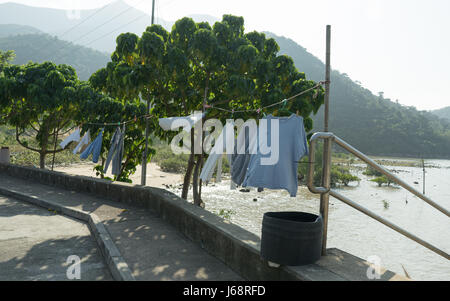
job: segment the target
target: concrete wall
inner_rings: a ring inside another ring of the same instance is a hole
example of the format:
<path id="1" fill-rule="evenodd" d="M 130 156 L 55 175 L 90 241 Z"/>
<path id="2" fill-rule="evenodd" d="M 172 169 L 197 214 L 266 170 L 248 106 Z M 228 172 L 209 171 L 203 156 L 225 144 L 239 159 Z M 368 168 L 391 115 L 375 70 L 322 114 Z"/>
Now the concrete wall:
<path id="1" fill-rule="evenodd" d="M 289 267 L 273 268 L 269 267 L 265 261 L 260 258 L 260 239 L 255 235 L 235 225 L 229 223 L 217 216 L 203 209 L 188 203 L 176 195 L 165 190 L 151 187 L 121 183 L 112 183 L 111 181 L 82 176 L 73 175 L 34 168 L 0 164 L 0 172 L 12 176 L 47 185 L 51 185 L 79 192 L 92 194 L 105 199 L 130 204 L 141 208 L 145 208 L 157 214 L 163 219 L 174 226 L 187 237 L 197 243 L 209 253 L 221 260 L 244 278 L 252 280 L 311 280 L 308 273 L 304 274 L 300 271 Z M 323 274 L 324 270 L 319 268 Z"/>

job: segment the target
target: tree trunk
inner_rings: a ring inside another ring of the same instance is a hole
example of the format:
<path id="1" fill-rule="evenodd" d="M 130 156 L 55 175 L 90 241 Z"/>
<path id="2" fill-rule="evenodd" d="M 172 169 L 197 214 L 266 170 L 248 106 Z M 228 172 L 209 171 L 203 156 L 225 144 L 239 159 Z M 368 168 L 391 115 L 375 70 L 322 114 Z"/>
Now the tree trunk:
<path id="1" fill-rule="evenodd" d="M 181 196 L 183 199 L 187 200 L 189 190 L 190 182 L 192 175 L 195 163 L 194 156 L 194 154 L 191 154 L 188 163 L 187 170 L 184 177 L 183 187 L 182 192 L 182 196 Z"/>
<path id="2" fill-rule="evenodd" d="M 45 162 L 46 152 L 44 151 L 43 150 L 40 154 L 40 169 L 45 169 Z"/>
<path id="3" fill-rule="evenodd" d="M 193 186 L 194 200 L 194 204 L 203 208 L 206 207 L 201 198 L 201 191 L 202 181 L 199 177 L 200 171 L 203 166 L 203 156 L 204 138 L 201 134 L 201 153 L 195 167 L 194 174 Z M 210 73 L 208 72 L 205 85 L 203 102 L 202 111 L 204 114 L 207 103 L 209 85 L 209 81 Z M 201 122 L 202 134 L 205 120 L 203 116 Z"/>
<path id="4" fill-rule="evenodd" d="M 54 168 L 56 154 L 57 144 L 58 137 L 58 133 L 55 129 L 54 140 L 54 147 L 53 152 L 52 165 L 51 169 L 53 172 Z"/>
<path id="5" fill-rule="evenodd" d="M 202 163 L 202 156 L 199 156 L 199 158 L 196 163 L 193 176 L 193 193 L 194 205 L 204 208 L 205 206 L 204 202 L 203 202 L 199 193 L 199 176 L 200 170 Z"/>
<path id="6" fill-rule="evenodd" d="M 47 154 L 47 148 L 49 141 L 48 142 L 49 138 L 47 133 L 43 138 L 42 142 L 43 141 L 44 143 L 42 145 L 42 149 L 40 153 L 40 167 L 41 169 L 45 169 L 45 158 Z"/>
<path id="7" fill-rule="evenodd" d="M 202 181 L 200 178 L 200 174 L 203 167 L 203 154 L 199 155 L 199 157 L 200 157 L 197 163 L 198 167 L 196 165 L 196 169 L 198 173 L 197 192 L 197 199 L 199 204 L 201 204 L 198 206 L 204 206 L 201 196 L 202 188 Z"/>
<path id="8" fill-rule="evenodd" d="M 188 163 L 187 170 L 185 174 L 184 179 L 182 193 L 181 197 L 186 200 L 187 200 L 189 190 L 190 182 L 192 175 L 194 167 L 195 162 L 194 143 L 195 142 L 194 129 L 191 129 L 191 152 Z"/>

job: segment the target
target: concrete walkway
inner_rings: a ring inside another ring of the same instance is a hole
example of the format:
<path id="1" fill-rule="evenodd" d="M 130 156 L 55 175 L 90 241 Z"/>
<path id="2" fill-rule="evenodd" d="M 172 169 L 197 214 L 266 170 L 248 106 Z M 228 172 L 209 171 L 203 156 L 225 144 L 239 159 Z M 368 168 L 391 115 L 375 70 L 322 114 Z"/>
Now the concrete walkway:
<path id="1" fill-rule="evenodd" d="M 174 228 L 155 215 L 145 210 L 127 206 L 126 204 L 118 203 L 100 199 L 86 194 L 60 189 L 55 187 L 38 184 L 0 174 L 0 188 L 13 190 L 50 201 L 65 206 L 96 214 L 105 226 L 136 280 L 181 280 L 185 281 L 204 280 L 226 281 L 243 279 L 223 263 L 183 236 Z M 8 247 L 0 243 L 0 254 Z"/>
<path id="2" fill-rule="evenodd" d="M 68 280 L 67 271 L 73 272 L 73 261 L 67 262 L 69 256 L 76 255 L 80 260 L 80 280 L 113 280 L 93 237 L 87 225 L 78 221 L 59 215 L 39 207 L 28 204 L 12 198 L 0 196 L 0 281 L 45 280 L 59 281 Z"/>

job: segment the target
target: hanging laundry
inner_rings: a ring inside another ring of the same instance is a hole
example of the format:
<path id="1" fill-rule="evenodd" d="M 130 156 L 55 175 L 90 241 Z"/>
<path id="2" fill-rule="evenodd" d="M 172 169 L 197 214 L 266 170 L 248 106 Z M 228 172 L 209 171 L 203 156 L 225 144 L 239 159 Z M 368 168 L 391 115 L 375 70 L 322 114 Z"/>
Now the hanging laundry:
<path id="1" fill-rule="evenodd" d="M 258 153 L 252 156 L 249 165 L 243 184 L 244 187 L 250 187 L 274 189 L 284 189 L 288 191 L 292 198 L 296 196 L 298 188 L 298 180 L 297 176 L 298 162 L 304 156 L 308 154 L 307 140 L 302 117 L 293 114 L 289 117 L 276 117 L 269 115 L 263 119 L 267 119 L 267 125 L 263 130 L 261 127 L 261 122 L 258 131 Z M 261 137 L 265 137 L 271 144 L 272 148 L 274 143 L 278 143 L 279 156 L 276 164 L 266 165 L 262 164 L 263 160 L 270 158 L 272 154 L 263 155 L 261 151 Z M 272 120 L 278 120 L 279 124 L 279 130 L 272 130 Z M 275 137 L 275 141 L 270 140 Z"/>
<path id="2" fill-rule="evenodd" d="M 234 149 L 234 124 L 228 121 L 225 127 L 219 136 L 216 140 L 216 142 L 214 146 L 211 150 L 208 158 L 204 165 L 200 175 L 200 179 L 204 182 L 209 182 L 212 177 L 215 168 L 219 160 L 227 150 L 227 145 L 229 146 L 228 148 L 232 150 Z M 231 163 L 231 153 L 227 156 L 230 163 Z"/>
<path id="3" fill-rule="evenodd" d="M 63 149 L 65 149 L 68 144 L 74 141 L 76 142 L 80 141 L 80 130 L 79 128 L 75 128 L 77 129 L 62 142 L 60 143 L 60 147 Z"/>
<path id="4" fill-rule="evenodd" d="M 236 185 L 241 186 L 245 178 L 252 154 L 256 154 L 257 152 L 256 144 L 257 140 L 257 133 L 250 133 L 250 129 L 253 127 L 255 132 L 257 132 L 257 126 L 255 120 L 251 120 L 244 123 L 239 132 L 236 142 L 235 147 L 235 151 L 232 156 L 231 176 L 232 180 Z"/>
<path id="5" fill-rule="evenodd" d="M 124 144 L 125 128 L 123 132 L 118 126 L 112 138 L 110 147 L 107 159 L 105 165 L 104 173 L 106 173 L 108 169 L 112 160 L 112 174 L 117 176 L 121 173 L 122 161 L 124 153 Z"/>
<path id="6" fill-rule="evenodd" d="M 93 157 L 93 161 L 94 163 L 98 163 L 99 157 L 101 152 L 103 135 L 104 128 L 102 128 L 96 139 L 87 147 L 81 155 L 80 158 L 83 159 L 87 159 L 87 158 L 92 152 Z"/>
<path id="7" fill-rule="evenodd" d="M 90 130 L 88 130 L 83 137 L 77 146 L 74 148 L 73 153 L 73 154 L 77 154 L 82 148 L 84 145 L 88 145 L 91 141 L 90 134 Z"/>
<path id="8" fill-rule="evenodd" d="M 160 118 L 159 121 L 159 125 L 160 125 L 162 129 L 167 130 L 165 131 L 175 130 L 182 126 L 184 130 L 184 131 L 189 132 L 194 125 L 203 119 L 206 114 L 207 113 L 200 113 L 202 112 L 186 117 L 176 117 Z"/>

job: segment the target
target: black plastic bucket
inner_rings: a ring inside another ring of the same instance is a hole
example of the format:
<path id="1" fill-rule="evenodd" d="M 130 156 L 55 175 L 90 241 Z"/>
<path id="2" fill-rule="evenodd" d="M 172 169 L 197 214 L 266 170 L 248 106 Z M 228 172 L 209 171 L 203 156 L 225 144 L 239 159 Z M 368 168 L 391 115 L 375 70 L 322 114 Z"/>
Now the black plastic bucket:
<path id="1" fill-rule="evenodd" d="M 321 256 L 322 239 L 323 229 L 323 222 L 321 217 L 313 214 L 298 212 L 269 212 L 264 214 L 262 227 L 261 248 L 261 254 L 262 258 L 268 261 L 282 265 L 295 266 L 310 264 L 319 260 Z"/>

